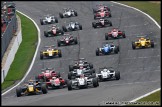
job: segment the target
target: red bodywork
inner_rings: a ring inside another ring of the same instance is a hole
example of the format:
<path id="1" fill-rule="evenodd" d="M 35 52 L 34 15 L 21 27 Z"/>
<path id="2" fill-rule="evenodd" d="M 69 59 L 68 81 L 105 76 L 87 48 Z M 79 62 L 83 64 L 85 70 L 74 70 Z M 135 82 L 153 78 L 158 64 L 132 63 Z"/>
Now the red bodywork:
<path id="1" fill-rule="evenodd" d="M 110 15 L 110 12 L 106 11 L 104 11 L 96 13 L 96 17 L 106 17 Z"/>
<path id="2" fill-rule="evenodd" d="M 55 80 L 50 79 L 50 80 L 46 82 L 46 85 L 51 87 L 53 85 L 51 84 L 56 84 L 56 87 L 58 87 L 62 85 L 62 86 L 66 84 L 65 80 L 59 77 L 60 78 L 56 78 Z M 53 82 L 55 83 L 52 83 Z"/>
<path id="3" fill-rule="evenodd" d="M 123 33 L 123 32 L 117 29 L 114 29 L 110 32 L 108 32 L 109 37 L 110 36 L 117 37 L 118 35 L 122 35 Z"/>

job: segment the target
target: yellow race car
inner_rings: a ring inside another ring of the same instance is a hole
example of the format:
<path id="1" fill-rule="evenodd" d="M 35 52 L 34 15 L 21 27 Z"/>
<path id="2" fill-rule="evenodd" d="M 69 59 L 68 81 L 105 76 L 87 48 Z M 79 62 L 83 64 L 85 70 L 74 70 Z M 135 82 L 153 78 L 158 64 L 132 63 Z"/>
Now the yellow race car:
<path id="1" fill-rule="evenodd" d="M 41 93 L 46 94 L 48 92 L 46 84 L 41 83 L 36 80 L 29 80 L 29 82 L 20 87 L 19 86 L 16 90 L 16 94 L 18 98 L 19 97 L 23 95 L 39 94 Z"/>
<path id="2" fill-rule="evenodd" d="M 132 47 L 133 49 L 140 48 L 145 48 L 152 47 L 153 48 L 154 47 L 154 43 L 152 39 L 151 41 L 150 38 L 147 38 L 142 36 L 138 38 L 137 37 L 137 41 L 133 41 L 132 43 Z"/>
<path id="3" fill-rule="evenodd" d="M 40 59 L 42 59 L 46 57 L 46 58 L 49 57 L 47 58 L 52 58 L 56 56 L 61 57 L 62 57 L 62 54 L 60 49 L 53 48 L 49 47 L 49 48 L 45 50 L 40 52 Z"/>

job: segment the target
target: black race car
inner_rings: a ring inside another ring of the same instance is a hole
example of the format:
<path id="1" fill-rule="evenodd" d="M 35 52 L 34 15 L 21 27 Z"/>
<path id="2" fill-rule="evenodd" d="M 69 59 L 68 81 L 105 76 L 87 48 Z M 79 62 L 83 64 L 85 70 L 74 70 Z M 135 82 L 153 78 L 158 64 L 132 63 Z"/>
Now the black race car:
<path id="1" fill-rule="evenodd" d="M 63 30 L 62 30 L 58 27 L 55 25 L 53 25 L 51 29 L 47 31 L 44 31 L 44 36 L 48 37 L 55 36 L 63 35 L 64 34 Z"/>
<path id="2" fill-rule="evenodd" d="M 100 19 L 96 22 L 92 22 L 92 27 L 96 28 L 99 27 L 103 27 L 112 26 L 112 22 L 110 20 L 106 19 Z"/>

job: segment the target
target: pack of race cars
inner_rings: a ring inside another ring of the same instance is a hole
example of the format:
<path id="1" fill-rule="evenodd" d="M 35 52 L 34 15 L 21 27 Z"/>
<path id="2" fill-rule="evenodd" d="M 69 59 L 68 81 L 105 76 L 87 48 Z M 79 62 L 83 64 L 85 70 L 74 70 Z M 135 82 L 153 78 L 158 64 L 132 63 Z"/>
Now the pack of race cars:
<path id="1" fill-rule="evenodd" d="M 21 86 L 16 89 L 16 93 L 17 97 L 19 97 L 23 95 L 38 94 L 42 93 L 45 94 L 48 92 L 48 89 L 56 89 L 63 88 L 67 87 L 69 91 L 74 89 L 78 89 L 92 87 L 98 87 L 100 81 L 104 81 L 113 79 L 118 80 L 120 79 L 120 72 L 112 67 L 106 67 L 106 66 L 99 68 L 98 72 L 97 73 L 95 68 L 94 70 L 93 64 L 89 62 L 84 58 L 80 58 L 76 60 L 74 60 L 75 63 L 69 65 L 69 71 L 67 77 L 69 79 L 62 78 L 62 77 L 59 71 L 55 70 L 55 68 L 46 68 L 42 69 L 40 74 L 36 75 L 34 79 L 30 80 L 22 86 Z M 48 31 L 44 31 L 44 36 L 46 37 L 65 36 L 60 39 L 57 39 L 57 43 L 58 47 L 62 46 L 77 45 L 78 43 L 78 39 L 71 34 L 69 33 L 64 33 L 73 31 L 82 30 L 82 26 L 79 22 L 71 21 L 66 25 L 62 25 L 62 29 L 56 25 L 52 25 Z M 93 8 L 94 19 L 98 21 L 92 22 L 92 27 L 95 28 L 104 27 L 108 27 L 112 26 L 112 22 L 107 18 L 112 17 L 110 9 L 108 6 L 99 4 L 101 5 L 96 5 L 96 8 Z M 119 45 L 115 45 L 113 42 L 103 42 L 102 47 L 98 47 L 96 50 L 96 56 L 114 54 L 118 54 L 120 50 Z M 40 52 L 40 58 L 41 60 L 45 58 L 53 58 L 57 57 L 62 58 L 62 53 L 60 48 L 59 50 L 56 46 L 50 45 L 52 46 L 44 46 L 48 49 L 42 50 Z M 149 38 L 145 36 L 142 36 L 137 38 L 137 40 L 132 42 L 132 49 L 137 49 L 141 48 L 154 47 L 154 41 Z M 113 28 L 111 31 L 107 31 L 105 34 L 105 40 L 109 40 L 113 39 L 113 40 L 122 38 L 126 38 L 125 31 L 122 31 L 117 28 Z M 62 10 L 64 11 L 59 13 L 60 18 L 63 19 L 61 18 L 77 17 L 78 15 L 77 11 L 70 8 L 65 8 Z M 47 14 L 44 18 L 40 19 L 40 24 L 43 25 L 58 23 L 58 18 L 52 15 Z"/>

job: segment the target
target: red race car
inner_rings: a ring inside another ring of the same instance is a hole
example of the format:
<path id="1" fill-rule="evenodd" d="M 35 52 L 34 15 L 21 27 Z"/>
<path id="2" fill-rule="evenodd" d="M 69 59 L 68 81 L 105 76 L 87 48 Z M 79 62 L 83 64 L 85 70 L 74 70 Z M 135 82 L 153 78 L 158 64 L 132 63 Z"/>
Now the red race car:
<path id="1" fill-rule="evenodd" d="M 101 12 L 97 12 L 94 16 L 94 19 L 106 18 L 111 17 L 111 15 L 110 11 L 107 11 L 101 10 Z"/>
<path id="2" fill-rule="evenodd" d="M 62 79 L 62 77 L 61 77 L 55 76 L 57 77 L 52 77 L 52 79 L 51 79 L 47 82 L 46 83 L 47 88 L 51 87 L 53 89 L 58 88 L 62 88 L 66 87 L 66 82 L 67 84 L 66 80 Z"/>
<path id="3" fill-rule="evenodd" d="M 114 39 L 122 38 L 120 37 L 126 38 L 125 32 L 124 31 L 120 31 L 120 30 L 113 28 L 115 29 L 111 29 L 113 30 L 107 33 L 105 33 L 105 39 L 107 40 L 111 38 Z"/>
<path id="4" fill-rule="evenodd" d="M 101 4 L 100 5 L 96 5 L 97 8 L 95 9 L 93 9 L 93 13 L 101 12 L 102 10 L 106 11 L 110 11 L 110 8 L 107 8 L 109 7 Z"/>
<path id="5" fill-rule="evenodd" d="M 56 77 L 56 76 L 60 77 L 60 72 L 56 72 L 53 68 L 47 68 L 45 69 L 41 69 L 44 71 L 42 73 L 35 77 L 36 80 L 41 81 L 50 81 L 48 80 L 52 79 L 52 77 Z"/>

